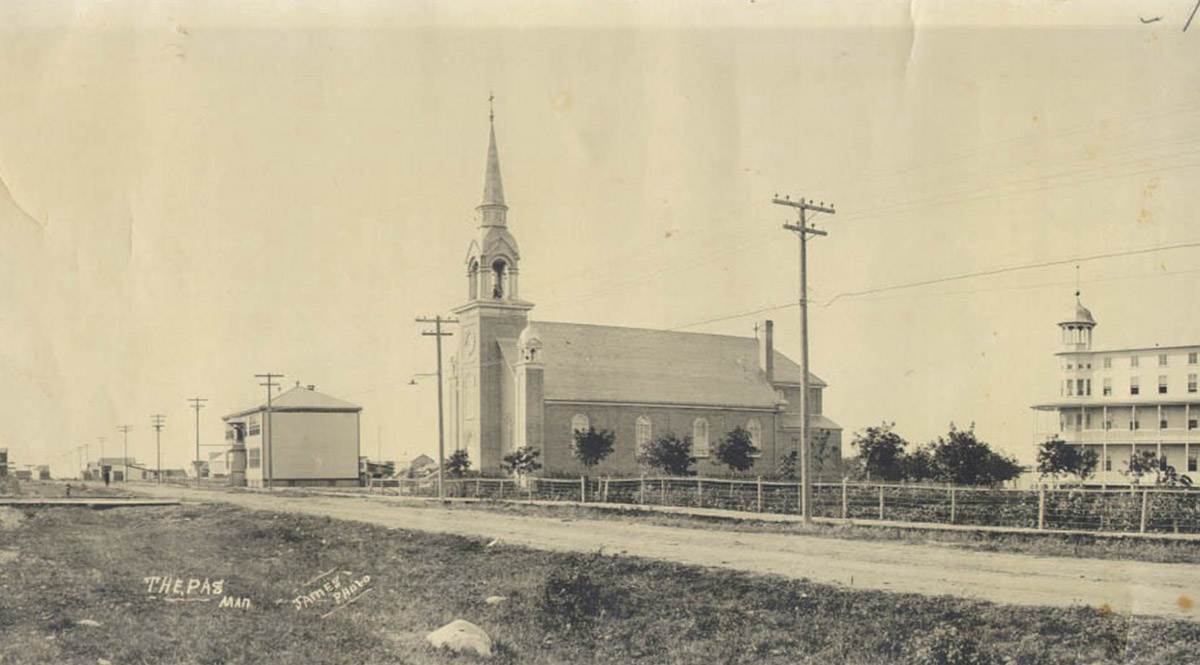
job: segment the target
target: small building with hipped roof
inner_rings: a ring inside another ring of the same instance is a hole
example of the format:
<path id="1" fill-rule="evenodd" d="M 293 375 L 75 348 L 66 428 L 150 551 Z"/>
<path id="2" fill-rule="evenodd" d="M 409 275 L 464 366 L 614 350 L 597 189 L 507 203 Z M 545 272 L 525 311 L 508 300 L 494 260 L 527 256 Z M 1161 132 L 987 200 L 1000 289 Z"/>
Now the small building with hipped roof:
<path id="1" fill-rule="evenodd" d="M 297 385 L 273 398 L 270 405 L 265 403 L 224 416 L 227 442 L 230 446 L 230 484 L 255 487 L 272 486 L 355 486 L 359 484 L 360 420 L 362 407 L 317 391 L 313 385 Z"/>

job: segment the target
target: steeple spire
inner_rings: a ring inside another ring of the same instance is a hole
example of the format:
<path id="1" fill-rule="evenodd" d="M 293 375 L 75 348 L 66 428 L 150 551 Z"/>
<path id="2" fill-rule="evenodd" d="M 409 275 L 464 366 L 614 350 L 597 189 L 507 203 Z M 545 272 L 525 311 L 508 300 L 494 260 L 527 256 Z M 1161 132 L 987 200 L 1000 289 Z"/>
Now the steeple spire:
<path id="1" fill-rule="evenodd" d="M 481 203 L 477 208 L 481 215 L 481 226 L 504 226 L 506 222 L 506 215 L 507 207 L 505 203 L 494 124 L 494 95 L 489 95 L 489 141 L 485 174 L 483 197 Z"/>

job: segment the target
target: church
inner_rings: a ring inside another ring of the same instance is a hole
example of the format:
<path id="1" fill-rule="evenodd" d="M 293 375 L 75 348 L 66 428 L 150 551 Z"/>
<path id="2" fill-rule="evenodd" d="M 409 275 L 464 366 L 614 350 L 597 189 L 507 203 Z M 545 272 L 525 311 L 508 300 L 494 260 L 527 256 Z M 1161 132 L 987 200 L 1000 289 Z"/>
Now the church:
<path id="1" fill-rule="evenodd" d="M 775 476 L 781 460 L 799 447 L 799 366 L 775 349 L 771 321 L 756 323 L 752 337 L 662 331 L 610 326 L 536 321 L 530 316 L 535 304 L 520 298 L 520 253 L 515 235 L 509 230 L 494 121 L 490 125 L 482 201 L 476 208 L 477 231 L 465 254 L 466 302 L 454 309 L 460 324 L 457 351 L 451 359 L 447 390 L 448 448 L 467 450 L 473 469 L 487 476 L 502 475 L 503 457 L 523 445 L 541 451 L 542 474 L 554 476 L 580 475 L 584 469 L 571 453 L 574 432 L 593 428 L 615 432 L 614 452 L 592 470 L 595 475 L 631 476 L 650 471 L 638 466 L 639 447 L 669 433 L 691 437 L 699 475 L 729 475 L 729 469 L 718 462 L 714 452 L 721 438 L 738 426 L 748 431 L 760 452 L 747 475 Z M 823 381 L 810 373 L 810 432 L 815 480 L 838 480 L 841 476 L 841 428 L 822 414 Z"/>

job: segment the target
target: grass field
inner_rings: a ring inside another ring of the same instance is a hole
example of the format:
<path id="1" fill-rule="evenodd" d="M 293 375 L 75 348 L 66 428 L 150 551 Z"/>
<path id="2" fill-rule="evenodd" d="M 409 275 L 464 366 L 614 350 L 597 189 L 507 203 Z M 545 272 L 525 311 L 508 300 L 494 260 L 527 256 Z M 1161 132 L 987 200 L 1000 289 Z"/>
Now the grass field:
<path id="1" fill-rule="evenodd" d="M 498 663 L 824 663 L 995 664 L 1194 663 L 1200 624 L 1121 616 L 1101 610 L 1010 607 L 964 600 L 855 590 L 614 556 L 581 556 L 539 552 L 460 537 L 407 532 L 333 520 L 205 505 L 155 508 L 1 510 L 0 521 L 0 663 L 404 663 L 481 662 L 479 658 L 436 651 L 424 643 L 424 634 L 458 617 L 481 625 L 498 643 Z M 370 591 L 322 619 L 329 605 L 299 608 L 292 602 L 305 582 L 331 569 L 371 575 Z M 222 596 L 250 599 L 248 607 L 220 607 L 216 601 L 174 602 L 151 590 L 150 576 L 222 582 Z M 489 606 L 484 600 L 491 595 L 506 596 L 507 602 Z"/>
<path id="2" fill-rule="evenodd" d="M 857 540 L 896 541 L 956 547 L 975 551 L 1002 552 L 1047 556 L 1175 563 L 1200 563 L 1200 541 L 1177 541 L 1128 537 L 1059 534 L 1051 532 L 1025 535 L 999 532 L 888 527 L 859 523 L 853 525 L 817 524 L 806 526 L 798 523 L 759 520 L 750 515 L 743 517 L 710 517 L 614 507 L 593 507 L 571 504 L 555 505 L 494 502 L 465 502 L 449 504 L 464 510 L 493 511 L 507 514 L 540 516 L 561 519 L 595 519 L 627 521 L 667 526 L 749 532 L 785 533 Z M 409 501 L 405 505 L 434 505 L 419 501 Z"/>

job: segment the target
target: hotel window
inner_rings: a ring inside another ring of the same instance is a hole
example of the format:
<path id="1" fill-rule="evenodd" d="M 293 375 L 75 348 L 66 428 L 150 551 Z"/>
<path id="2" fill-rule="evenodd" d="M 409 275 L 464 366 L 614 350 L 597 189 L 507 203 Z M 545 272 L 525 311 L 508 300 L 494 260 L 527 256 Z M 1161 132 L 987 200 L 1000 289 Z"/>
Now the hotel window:
<path id="1" fill-rule="evenodd" d="M 1169 428 L 1168 418 L 1161 418 L 1159 424 L 1160 430 L 1165 430 Z"/>
<path id="2" fill-rule="evenodd" d="M 1112 392 L 1112 381 L 1111 377 L 1107 377 L 1103 379 L 1103 395 L 1107 396 L 1111 396 Z"/>
<path id="3" fill-rule="evenodd" d="M 259 435 L 261 430 L 258 415 L 250 415 L 247 434 L 251 436 Z"/>
<path id="4" fill-rule="evenodd" d="M 1130 378 L 1130 395 L 1138 395 L 1140 390 L 1139 381 L 1139 377 L 1135 376 Z"/>
<path id="5" fill-rule="evenodd" d="M 1158 378 L 1158 394 L 1166 394 L 1168 391 L 1167 375 L 1160 375 Z"/>
<path id="6" fill-rule="evenodd" d="M 247 462 L 248 468 L 256 469 L 261 467 L 261 452 L 260 448 L 249 448 L 247 452 Z"/>
<path id="7" fill-rule="evenodd" d="M 1198 420 L 1194 418 L 1188 420 L 1188 429 L 1193 430 L 1197 429 L 1198 425 Z"/>
<path id="8" fill-rule="evenodd" d="M 1085 392 L 1087 396 L 1091 396 L 1092 393 L 1091 388 L 1091 379 L 1085 379 Z"/>
<path id="9" fill-rule="evenodd" d="M 572 418 L 571 425 L 572 439 L 574 439 L 574 434 L 580 432 L 586 433 L 589 430 L 590 424 L 589 418 L 583 414 L 577 414 Z"/>
<path id="10" fill-rule="evenodd" d="M 1129 426 L 1130 430 L 1140 430 L 1140 420 L 1134 419 L 1130 421 Z"/>
<path id="11" fill-rule="evenodd" d="M 1158 364 L 1160 367 L 1164 367 L 1168 365 L 1168 358 L 1167 354 L 1158 354 Z"/>
<path id="12" fill-rule="evenodd" d="M 747 430 L 749 433 L 752 445 L 758 450 L 751 456 L 756 456 L 761 455 L 762 449 L 762 430 L 761 425 L 757 419 L 750 419 L 747 424 Z"/>
<path id="13" fill-rule="evenodd" d="M 639 416 L 636 421 L 635 428 L 635 442 L 639 447 L 650 443 L 652 438 L 652 422 L 647 416 Z"/>
<path id="14" fill-rule="evenodd" d="M 692 436 L 694 453 L 698 456 L 708 456 L 710 453 L 709 430 L 709 424 L 706 418 L 696 418 L 693 422 L 693 432 Z"/>
<path id="15" fill-rule="evenodd" d="M 1111 357 L 1107 357 L 1103 358 L 1103 368 L 1106 369 L 1111 369 L 1111 361 L 1112 361 Z"/>
<path id="16" fill-rule="evenodd" d="M 1198 460 L 1197 457 L 1198 457 L 1196 453 L 1192 453 L 1188 455 L 1187 466 L 1187 470 L 1190 472 L 1194 472 L 1198 470 L 1197 465 Z"/>
<path id="17" fill-rule="evenodd" d="M 1135 355 L 1130 357 L 1130 367 L 1139 367 L 1139 357 Z"/>
<path id="18" fill-rule="evenodd" d="M 1085 396 L 1085 379 L 1076 379 L 1076 392 L 1078 396 Z"/>
<path id="19" fill-rule="evenodd" d="M 1111 456 L 1106 456 L 1104 463 L 1104 471 L 1112 471 L 1112 460 Z"/>
<path id="20" fill-rule="evenodd" d="M 1066 365 L 1066 369 L 1069 370 L 1073 369 L 1073 364 L 1069 362 Z"/>
<path id="21" fill-rule="evenodd" d="M 1088 430 L 1092 429 L 1092 412 L 1086 412 L 1085 417 L 1084 428 Z"/>
<path id="22" fill-rule="evenodd" d="M 1104 429 L 1107 430 L 1111 430 L 1112 428 L 1112 421 L 1113 420 L 1109 419 L 1105 421 L 1104 425 Z"/>
<path id="23" fill-rule="evenodd" d="M 1197 364 L 1198 360 L 1198 352 L 1189 352 L 1188 357 L 1188 364 L 1193 365 Z"/>
<path id="24" fill-rule="evenodd" d="M 1193 373 L 1188 375 L 1188 393 L 1197 393 L 1197 374 Z"/>
<path id="25" fill-rule="evenodd" d="M 1066 382 L 1066 396 L 1073 396 L 1073 392 L 1074 384 L 1069 378 Z"/>

